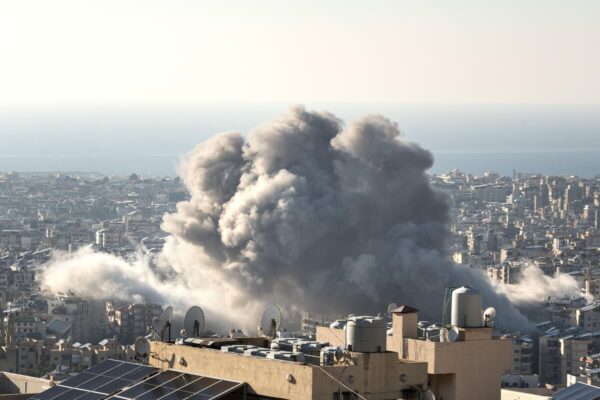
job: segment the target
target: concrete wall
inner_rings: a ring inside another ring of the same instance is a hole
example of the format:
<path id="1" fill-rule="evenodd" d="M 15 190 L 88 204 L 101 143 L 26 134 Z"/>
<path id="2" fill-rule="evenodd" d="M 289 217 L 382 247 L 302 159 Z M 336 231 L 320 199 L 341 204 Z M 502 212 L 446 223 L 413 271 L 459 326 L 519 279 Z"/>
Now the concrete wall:
<path id="1" fill-rule="evenodd" d="M 436 374 L 434 375 L 429 375 L 429 380 L 430 388 L 437 398 L 445 400 L 457 400 L 455 396 L 456 388 L 456 374 Z"/>
<path id="2" fill-rule="evenodd" d="M 352 353 L 347 365 L 325 367 L 239 355 L 206 348 L 201 348 L 158 342 L 151 342 L 151 352 L 150 365 L 164 369 L 169 368 L 192 373 L 247 383 L 249 392 L 276 398 L 295 399 L 304 399 L 308 398 L 330 400 L 335 392 L 341 389 L 338 380 L 372 400 L 399 398 L 402 390 L 418 386 L 426 387 L 427 381 L 426 364 L 418 362 L 406 362 L 398 359 L 397 353 Z M 347 391 L 342 386 L 341 391 Z"/>
<path id="3" fill-rule="evenodd" d="M 472 400 L 482 399 L 491 400 L 500 399 L 501 375 L 512 369 L 512 340 L 476 340 L 452 342 L 433 342 L 421 340 L 404 339 L 405 358 L 409 359 L 427 362 L 429 374 L 455 374 L 454 384 L 456 391 L 456 399 L 465 400 Z"/>
<path id="4" fill-rule="evenodd" d="M 328 342 L 332 346 L 338 346 L 345 347 L 346 342 L 345 335 L 345 330 L 341 329 L 336 329 L 324 326 L 316 326 L 316 340 Z"/>
<path id="5" fill-rule="evenodd" d="M 50 388 L 52 384 L 50 380 L 12 373 L 6 372 L 0 372 L 0 394 L 26 394 L 39 393 Z"/>

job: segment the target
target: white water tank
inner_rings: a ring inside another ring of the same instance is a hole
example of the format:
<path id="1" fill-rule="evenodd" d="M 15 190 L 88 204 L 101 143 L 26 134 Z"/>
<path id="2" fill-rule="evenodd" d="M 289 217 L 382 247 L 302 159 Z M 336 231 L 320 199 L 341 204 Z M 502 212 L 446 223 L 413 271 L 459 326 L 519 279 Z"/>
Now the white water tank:
<path id="1" fill-rule="evenodd" d="M 452 291 L 452 298 L 451 325 L 463 328 L 475 328 L 483 326 L 482 303 L 482 295 L 477 289 L 465 286 Z"/>
<path id="2" fill-rule="evenodd" d="M 371 353 L 382 352 L 386 351 L 387 328 L 385 319 L 381 317 L 361 316 L 353 316 L 348 319 L 346 326 L 346 344 L 347 350 L 355 352 Z"/>

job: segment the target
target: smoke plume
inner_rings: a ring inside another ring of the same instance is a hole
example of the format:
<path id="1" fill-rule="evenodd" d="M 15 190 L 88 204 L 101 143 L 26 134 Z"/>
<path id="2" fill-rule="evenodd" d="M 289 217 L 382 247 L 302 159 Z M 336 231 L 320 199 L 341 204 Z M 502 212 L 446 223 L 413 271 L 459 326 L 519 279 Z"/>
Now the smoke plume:
<path id="1" fill-rule="evenodd" d="M 179 173 L 192 198 L 178 204 L 176 212 L 164 216 L 162 229 L 170 234 L 159 261 L 173 271 L 170 278 L 161 280 L 142 258 L 132 265 L 115 257 L 84 252 L 69 260 L 60 260 L 49 266 L 44 276 L 44 284 L 55 291 L 73 285 L 81 292 L 103 296 L 139 297 L 173 303 L 182 307 L 196 303 L 206 309 L 208 321 L 219 327 L 232 326 L 256 327 L 260 310 L 267 302 L 279 303 L 288 311 L 311 310 L 337 316 L 385 311 L 389 302 L 409 304 L 420 309 L 422 318 L 440 320 L 444 288 L 470 284 L 483 292 L 484 303 L 498 307 L 498 324 L 513 330 L 529 326 L 526 318 L 512 305 L 507 296 L 495 289 L 481 271 L 453 265 L 446 252 L 449 198 L 430 187 L 425 171 L 433 165 L 432 153 L 405 139 L 395 123 L 379 115 L 366 116 L 346 126 L 332 114 L 295 107 L 282 116 L 255 129 L 246 139 L 239 133 L 231 132 L 219 134 L 200 144 L 182 160 Z"/>

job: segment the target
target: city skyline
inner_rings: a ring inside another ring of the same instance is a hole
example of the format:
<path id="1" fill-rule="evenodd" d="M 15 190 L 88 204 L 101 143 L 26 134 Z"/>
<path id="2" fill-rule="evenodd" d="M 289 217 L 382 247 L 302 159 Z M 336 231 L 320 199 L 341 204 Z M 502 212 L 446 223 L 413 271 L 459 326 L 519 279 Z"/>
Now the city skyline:
<path id="1" fill-rule="evenodd" d="M 583 397 L 600 400 L 600 7 L 598 0 L 419 1 L 393 0 L 276 1 L 130 0 L 0 0 L 0 379 L 0 394 L 33 400 L 243 400 L 250 399 L 331 400 L 557 400 Z"/>

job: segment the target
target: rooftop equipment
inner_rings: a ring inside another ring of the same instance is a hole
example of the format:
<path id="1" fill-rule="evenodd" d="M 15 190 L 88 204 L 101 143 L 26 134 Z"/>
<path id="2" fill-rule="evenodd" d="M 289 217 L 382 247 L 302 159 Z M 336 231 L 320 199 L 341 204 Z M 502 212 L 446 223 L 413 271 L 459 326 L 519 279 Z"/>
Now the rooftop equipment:
<path id="1" fill-rule="evenodd" d="M 184 320 L 184 324 L 185 336 L 190 337 L 200 337 L 204 328 L 205 324 L 205 316 L 203 311 L 200 307 L 196 306 L 192 306 L 186 313 Z"/>
<path id="2" fill-rule="evenodd" d="M 385 352 L 386 350 L 387 328 L 385 319 L 381 317 L 361 316 L 350 316 L 346 326 L 346 346 L 348 351 L 368 353 Z"/>
<path id="3" fill-rule="evenodd" d="M 490 307 L 485 310 L 483 314 L 484 316 L 484 326 L 488 327 L 492 327 L 494 326 L 494 322 L 496 315 L 496 310 L 494 307 Z"/>
<path id="4" fill-rule="evenodd" d="M 337 320 L 333 322 L 332 322 L 329 327 L 332 329 L 343 329 L 345 326 L 347 321 L 345 320 Z"/>
<path id="5" fill-rule="evenodd" d="M 429 321 L 419 321 L 417 324 L 417 337 L 422 339 L 426 338 L 426 331 L 427 327 L 431 325 L 431 322 Z"/>
<path id="6" fill-rule="evenodd" d="M 222 346 L 221 349 L 222 352 L 241 354 L 243 354 L 247 350 L 257 349 L 257 346 L 251 345 L 230 345 L 226 346 Z"/>
<path id="7" fill-rule="evenodd" d="M 165 333 L 167 333 L 167 341 L 171 342 L 171 326 L 173 318 L 173 310 L 171 306 L 167 306 L 159 318 L 155 317 L 152 321 L 152 327 L 155 334 L 159 336 L 161 341 L 165 341 Z"/>
<path id="8" fill-rule="evenodd" d="M 251 348 L 253 349 L 248 349 L 243 352 L 244 357 L 245 356 L 253 356 L 266 358 L 267 354 L 271 351 L 270 349 L 260 348 Z"/>
<path id="9" fill-rule="evenodd" d="M 285 361 L 298 362 L 304 362 L 305 358 L 304 354 L 299 352 L 274 351 L 270 351 L 266 356 L 267 359 L 281 360 Z"/>
<path id="10" fill-rule="evenodd" d="M 134 348 L 136 353 L 136 357 L 139 358 L 144 359 L 149 355 L 150 351 L 150 344 L 147 338 L 145 337 L 137 337 L 135 340 L 134 344 Z"/>
<path id="11" fill-rule="evenodd" d="M 280 308 L 276 304 L 271 304 L 265 308 L 262 314 L 258 331 L 261 335 L 273 338 L 277 336 L 277 332 L 281 328 L 282 318 L 282 313 Z"/>
<path id="12" fill-rule="evenodd" d="M 482 327 L 483 323 L 482 308 L 482 294 L 477 290 L 468 286 L 464 286 L 452 291 L 452 301 L 451 324 L 454 326 L 461 328 L 475 328 Z"/>

